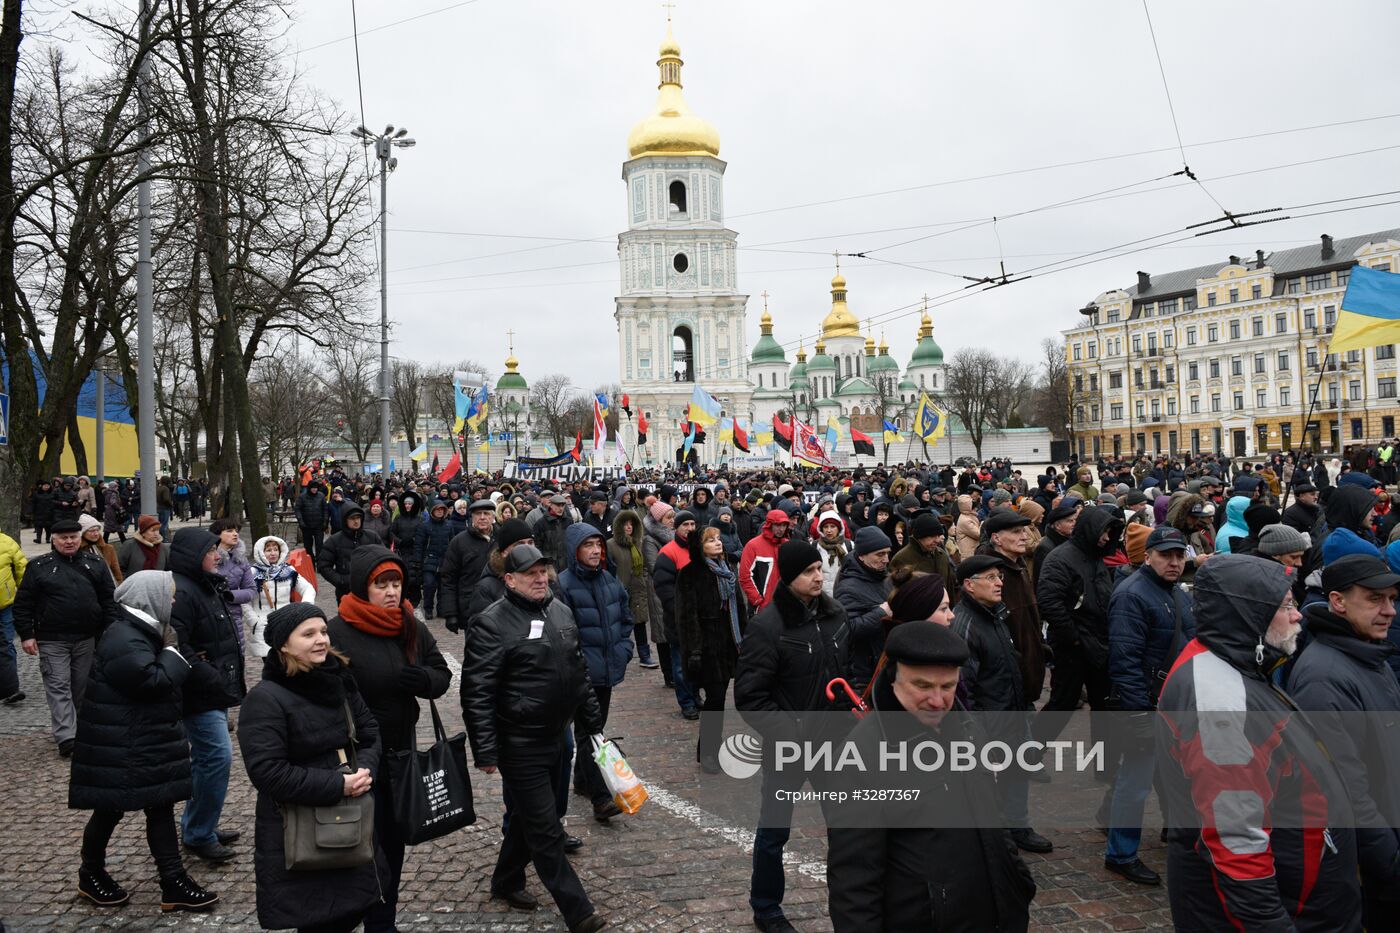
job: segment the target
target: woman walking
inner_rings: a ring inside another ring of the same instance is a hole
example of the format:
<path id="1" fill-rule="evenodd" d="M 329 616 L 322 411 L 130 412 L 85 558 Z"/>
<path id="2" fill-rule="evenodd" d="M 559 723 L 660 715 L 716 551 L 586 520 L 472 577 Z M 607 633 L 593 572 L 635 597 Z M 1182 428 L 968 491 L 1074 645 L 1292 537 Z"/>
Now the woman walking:
<path id="1" fill-rule="evenodd" d="M 652 656 L 650 644 L 647 637 L 647 626 L 650 616 L 650 597 L 647 585 L 645 557 L 641 548 L 641 521 L 635 512 L 625 510 L 618 513 L 613 522 L 611 539 L 607 545 L 608 566 L 628 593 L 634 624 L 634 635 L 637 646 L 640 667 L 653 670 L 659 666 Z"/>
<path id="2" fill-rule="evenodd" d="M 418 698 L 433 700 L 443 695 L 451 684 L 450 670 L 427 626 L 417 624 L 412 605 L 402 597 L 406 571 L 403 560 L 382 546 L 370 545 L 357 549 L 351 559 L 350 578 L 351 591 L 339 600 L 338 613 L 328 624 L 329 637 L 339 652 L 349 659 L 350 673 L 378 726 L 382 761 L 389 762 L 397 751 L 411 749 L 420 711 Z M 387 876 L 382 879 L 382 899 L 370 907 L 364 919 L 366 933 L 393 933 L 405 845 L 403 834 L 395 820 L 394 798 L 387 767 L 382 769 L 375 786 L 375 834 L 387 862 Z"/>
<path id="3" fill-rule="evenodd" d="M 685 680 L 702 696 L 702 715 L 696 757 L 706 774 L 720 773 L 718 755 L 722 732 L 725 697 L 737 663 L 738 649 L 747 620 L 747 600 L 738 597 L 737 578 L 725 559 L 722 539 L 718 529 L 709 527 L 689 538 L 691 560 L 676 576 L 676 620 L 681 644 L 672 648 L 682 653 Z"/>
<path id="4" fill-rule="evenodd" d="M 79 713 L 68 799 L 69 808 L 93 810 L 83 834 L 78 886 L 80 894 L 102 908 L 124 904 L 130 896 L 106 871 L 106 850 L 112 834 L 127 811 L 145 811 L 147 841 L 160 878 L 162 910 L 204 910 L 219 899 L 194 881 L 184 869 L 176 832 L 174 804 L 192 796 L 191 765 L 183 722 L 181 688 L 192 668 L 178 650 L 178 638 L 170 623 L 175 587 L 171 572 L 142 570 L 117 587 L 115 595 L 121 609 L 120 617 L 103 631 L 96 647 L 91 682 Z"/>
<path id="5" fill-rule="evenodd" d="M 665 687 L 674 687 L 670 654 L 663 623 L 664 615 L 662 605 L 656 593 L 653 575 L 656 561 L 661 549 L 673 540 L 675 511 L 667 503 L 655 502 L 643 518 L 643 538 L 641 542 L 643 554 L 650 626 L 652 639 L 657 648 L 657 656 Z"/>
<path id="6" fill-rule="evenodd" d="M 269 652 L 264 635 L 268 618 L 273 611 L 296 601 L 313 602 L 316 597 L 316 587 L 287 562 L 289 551 L 287 543 L 281 538 L 269 535 L 257 540 L 253 552 L 253 575 L 256 594 L 251 602 L 243 608 L 248 628 L 248 646 L 255 657 L 265 657 Z"/>
<path id="7" fill-rule="evenodd" d="M 270 614 L 265 634 L 269 648 L 261 682 L 246 695 L 240 718 L 240 748 L 250 780 L 257 792 L 254 863 L 258 922 L 267 929 L 295 928 L 302 933 L 348 933 L 359 925 L 371 905 L 377 903 L 387 871 L 380 851 L 370 863 L 350 868 L 323 870 L 288 870 L 284 848 L 283 805 L 331 806 L 371 791 L 381 760 L 378 726 L 348 669 L 345 656 L 331 648 L 324 611 L 306 601 L 283 607 Z M 352 771 L 340 761 L 353 755 L 358 768 Z"/>

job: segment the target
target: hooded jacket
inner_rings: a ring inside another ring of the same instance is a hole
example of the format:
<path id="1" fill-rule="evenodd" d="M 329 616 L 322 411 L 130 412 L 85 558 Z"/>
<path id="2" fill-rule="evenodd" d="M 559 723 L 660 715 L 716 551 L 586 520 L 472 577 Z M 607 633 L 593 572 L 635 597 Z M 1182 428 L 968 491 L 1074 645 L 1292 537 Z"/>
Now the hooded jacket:
<path id="1" fill-rule="evenodd" d="M 191 662 L 192 669 L 183 691 L 185 715 L 238 706 L 246 693 L 243 651 L 229 609 L 231 599 L 225 579 L 217 572 L 204 573 L 202 566 L 203 557 L 218 545 L 218 537 L 203 528 L 192 527 L 179 529 L 172 538 L 169 564 L 175 580 L 176 596 L 171 618 L 178 635 L 181 654 Z"/>
<path id="2" fill-rule="evenodd" d="M 318 551 L 316 559 L 317 574 L 332 585 L 337 601 L 350 590 L 350 572 L 352 557 L 357 549 L 369 545 L 384 545 L 378 534 L 363 528 L 363 508 L 350 502 L 344 506 L 341 519 L 342 528 L 329 537 Z M 359 530 L 352 530 L 344 524 L 347 519 L 358 514 L 362 520 Z"/>
<path id="3" fill-rule="evenodd" d="M 847 614 L 850 626 L 850 669 L 853 685 L 860 690 L 871 681 L 879 658 L 884 649 L 885 631 L 883 623 L 886 613 L 882 606 L 890 595 L 892 583 L 886 571 L 877 571 L 865 565 L 852 553 L 846 556 L 833 591 L 833 596 Z"/>
<path id="4" fill-rule="evenodd" d="M 1251 498 L 1243 496 L 1233 496 L 1227 501 L 1225 511 L 1225 522 L 1219 529 L 1215 538 L 1215 548 L 1217 553 L 1231 553 L 1230 540 L 1236 537 L 1247 537 L 1249 532 L 1243 515 L 1254 502 Z"/>
<path id="5" fill-rule="evenodd" d="M 408 492 L 401 497 L 399 514 L 391 521 L 389 545 L 408 563 L 412 563 L 417 530 L 423 520 L 420 497 L 416 493 Z"/>
<path id="6" fill-rule="evenodd" d="M 732 508 L 726 505 L 719 505 L 714 510 L 714 516 L 709 523 L 709 527 L 713 527 L 719 530 L 724 549 L 724 556 L 732 568 L 736 566 L 742 555 L 743 545 L 740 539 Z M 723 517 L 727 515 L 730 520 L 726 522 Z"/>
<path id="7" fill-rule="evenodd" d="M 591 683 L 596 687 L 611 688 L 622 682 L 633 651 L 633 621 L 627 592 L 602 562 L 597 568 L 584 567 L 577 559 L 577 549 L 589 538 L 602 536 L 600 532 L 589 524 L 581 522 L 569 526 L 564 537 L 570 566 L 559 576 L 560 599 L 573 613 L 580 645 L 587 665 Z"/>
<path id="8" fill-rule="evenodd" d="M 786 512 L 774 508 L 768 512 L 764 522 L 762 532 L 744 546 L 738 570 L 739 582 L 752 610 L 758 610 L 768 606 L 779 584 L 776 560 L 779 547 L 783 542 L 774 536 L 773 529 L 774 524 L 791 523 Z"/>
<path id="9" fill-rule="evenodd" d="M 269 650 L 264 638 L 268 616 L 275 610 L 294 601 L 313 602 L 316 597 L 315 585 L 300 575 L 287 561 L 290 551 L 286 541 L 278 537 L 269 535 L 255 541 L 252 557 L 253 576 L 255 593 L 253 600 L 244 607 L 244 619 L 248 626 L 248 645 L 255 657 L 265 657 Z M 276 543 L 281 547 L 277 563 L 269 563 L 264 553 L 267 543 Z"/>
<path id="10" fill-rule="evenodd" d="M 483 536 L 469 525 L 466 529 L 452 538 L 440 565 L 439 605 L 438 612 L 445 619 L 457 619 L 460 625 L 466 622 L 474 593 L 492 547 L 492 536 L 489 532 Z"/>
<path id="11" fill-rule="evenodd" d="M 1196 574 L 1194 592 L 1197 633 L 1178 657 L 1162 688 L 1155 725 L 1164 820 L 1169 829 L 1168 881 L 1175 925 L 1195 930 L 1238 929 L 1281 933 L 1361 930 L 1361 906 L 1354 839 L 1342 781 L 1315 727 L 1271 681 L 1271 674 L 1285 656 L 1264 641 L 1265 632 L 1290 588 L 1290 579 L 1281 564 L 1255 557 L 1225 554 L 1211 559 Z"/>
<path id="12" fill-rule="evenodd" d="M 643 554 L 649 607 L 649 633 L 652 641 L 658 644 L 667 644 L 665 628 L 665 607 L 660 597 L 656 575 L 656 569 L 661 550 L 674 539 L 674 531 L 652 518 L 648 512 L 642 515 L 642 539 L 638 542 Z"/>
<path id="13" fill-rule="evenodd" d="M 67 805 L 74 809 L 138 810 L 187 800 L 192 792 L 190 757 L 183 724 L 181 687 L 192 669 L 177 650 L 163 646 L 163 631 L 170 623 L 173 578 L 169 572 L 151 571 L 135 574 L 116 589 L 121 606 L 118 619 L 105 629 L 97 644 L 87 697 L 79 711 Z"/>
<path id="14" fill-rule="evenodd" d="M 428 509 L 428 515 L 417 527 L 414 546 L 411 556 L 404 557 L 410 570 L 421 579 L 424 572 L 438 573 L 443 559 L 454 535 L 452 526 L 446 515 L 440 520 L 432 514 L 439 508 L 448 506 L 444 500 L 436 499 Z"/>
<path id="15" fill-rule="evenodd" d="M 1358 855 L 1364 883 L 1380 891 L 1393 890 L 1400 879 L 1400 743 L 1397 739 L 1394 713 L 1400 712 L 1400 684 L 1389 664 L 1397 651 L 1390 641 L 1374 641 L 1358 637 L 1348 621 L 1332 613 L 1326 603 L 1316 603 L 1304 609 L 1310 640 L 1289 674 L 1288 687 L 1295 701 L 1327 739 L 1327 747 L 1347 787 L 1347 795 L 1355 814 Z"/>
<path id="16" fill-rule="evenodd" d="M 612 525 L 612 535 L 606 546 L 608 566 L 628 594 L 630 607 L 635 625 L 642 625 L 650 620 L 651 598 L 647 580 L 643 520 L 636 512 L 624 509 L 617 514 Z M 640 573 L 634 571 L 633 554 L 634 547 L 643 555 L 643 565 Z M 629 521 L 633 529 L 631 537 L 625 532 Z"/>
<path id="17" fill-rule="evenodd" d="M 1036 593 L 1041 618 L 1047 623 L 1052 644 L 1058 647 L 1078 646 L 1093 666 L 1103 669 L 1108 662 L 1109 606 L 1112 593 L 1112 573 L 1103 561 L 1118 549 L 1125 524 L 1114 508 L 1100 506 L 1085 509 L 1079 516 L 1069 541 L 1049 554 L 1039 572 Z M 1111 536 L 1108 544 L 1101 547 L 1098 542 L 1106 531 Z"/>
<path id="18" fill-rule="evenodd" d="M 319 483 L 308 484 L 293 506 L 297 522 L 307 531 L 319 531 L 325 529 L 328 518 L 328 510 L 327 501 L 323 489 Z"/>
<path id="19" fill-rule="evenodd" d="M 224 552 L 216 571 L 225 579 L 231 599 L 228 603 L 228 610 L 237 629 L 241 634 L 245 603 L 250 603 L 256 596 L 253 570 L 246 555 L 244 542 L 240 541 L 234 548 Z"/>
<path id="20" fill-rule="evenodd" d="M 733 677 L 738 655 L 738 648 L 729 611 L 722 599 L 718 578 L 703 556 L 702 536 L 697 534 L 690 537 L 690 561 L 677 575 L 675 594 L 676 625 L 685 676 L 694 687 L 724 685 Z M 741 636 L 747 622 L 748 612 L 746 600 L 736 584 L 733 596 Z"/>

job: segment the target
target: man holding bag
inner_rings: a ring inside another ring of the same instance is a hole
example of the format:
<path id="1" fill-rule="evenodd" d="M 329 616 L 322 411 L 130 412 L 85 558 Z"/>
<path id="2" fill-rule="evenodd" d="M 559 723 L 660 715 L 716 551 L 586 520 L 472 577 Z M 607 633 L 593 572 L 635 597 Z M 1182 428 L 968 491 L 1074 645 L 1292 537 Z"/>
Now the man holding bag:
<path id="1" fill-rule="evenodd" d="M 525 889 L 524 865 L 530 861 L 561 911 L 571 933 L 592 933 L 605 927 L 565 855 L 565 833 L 555 809 L 554 779 L 568 763 L 565 735 L 571 720 L 577 720 L 583 735 L 602 733 L 603 721 L 580 646 L 578 630 L 570 611 L 550 593 L 549 560 L 534 546 L 520 544 L 511 550 L 504 564 L 505 595 L 477 616 L 469 629 L 461 697 L 476 767 L 489 774 L 501 770 L 503 782 L 513 801 L 513 812 L 492 877 L 491 894 L 520 910 L 536 910 L 538 900 Z"/>

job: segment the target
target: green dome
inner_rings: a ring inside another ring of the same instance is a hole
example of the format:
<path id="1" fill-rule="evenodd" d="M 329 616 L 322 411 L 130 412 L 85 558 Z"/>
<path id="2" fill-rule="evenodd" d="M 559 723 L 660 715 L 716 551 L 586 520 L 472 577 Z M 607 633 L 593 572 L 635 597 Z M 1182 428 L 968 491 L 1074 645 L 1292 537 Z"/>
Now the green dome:
<path id="1" fill-rule="evenodd" d="M 922 317 L 918 341 L 911 360 L 911 368 L 923 366 L 942 366 L 944 361 L 943 352 L 933 338 L 933 325 L 926 311 Z"/>
<path id="2" fill-rule="evenodd" d="M 861 377 L 857 376 L 846 379 L 836 393 L 837 397 L 875 396 L 877 393 L 870 383 Z"/>
<path id="3" fill-rule="evenodd" d="M 866 370 L 867 374 L 890 372 L 898 373 L 899 369 L 898 365 L 893 358 L 886 353 L 875 356 L 869 359 L 866 365 Z"/>
<path id="4" fill-rule="evenodd" d="M 907 390 L 914 391 L 918 391 L 918 386 L 914 383 L 912 379 L 906 376 L 899 384 L 898 388 L 901 392 Z"/>
<path id="5" fill-rule="evenodd" d="M 526 381 L 518 372 L 507 372 L 501 376 L 496 385 L 496 390 L 527 390 L 528 388 Z"/>
<path id="6" fill-rule="evenodd" d="M 819 372 L 836 371 L 836 364 L 833 358 L 829 356 L 824 352 L 824 348 L 820 348 L 817 353 L 813 356 L 807 366 L 807 370 L 808 374 Z"/>

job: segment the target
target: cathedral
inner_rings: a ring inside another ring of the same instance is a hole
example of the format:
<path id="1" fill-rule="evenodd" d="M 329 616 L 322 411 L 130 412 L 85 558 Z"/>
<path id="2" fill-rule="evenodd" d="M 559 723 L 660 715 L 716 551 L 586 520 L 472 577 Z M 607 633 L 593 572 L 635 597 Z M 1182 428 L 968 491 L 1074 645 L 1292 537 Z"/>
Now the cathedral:
<path id="1" fill-rule="evenodd" d="M 737 233 L 724 224 L 723 178 L 727 165 L 720 158 L 719 131 L 690 110 L 682 92 L 680 49 L 669 28 L 660 49 L 658 97 L 652 112 L 631 129 L 622 175 L 627 191 L 628 228 L 618 236 L 622 294 L 616 298 L 621 390 L 648 422 L 646 444 L 639 446 L 636 419 L 621 424 L 623 440 L 635 464 L 652 464 L 671 459 L 684 440 L 681 426 L 697 383 L 721 403 L 725 415 L 751 422 L 754 431 L 768 430 L 774 414 L 796 415 L 823 431 L 830 416 L 878 439 L 884 419 L 904 428 L 922 391 L 936 398 L 944 382 L 944 362 L 927 312 L 922 316 L 916 349 L 903 372 L 882 336 L 878 350 L 872 333 L 862 334 L 859 320 L 848 304 L 847 282 L 838 269 L 831 283 L 831 306 L 810 357 L 800 342 L 792 365 L 777 338 L 765 298 L 760 337 L 750 352 L 745 345 L 747 296 L 738 289 L 736 262 Z M 716 463 L 725 455 L 716 439 L 703 448 L 701 459 Z"/>

